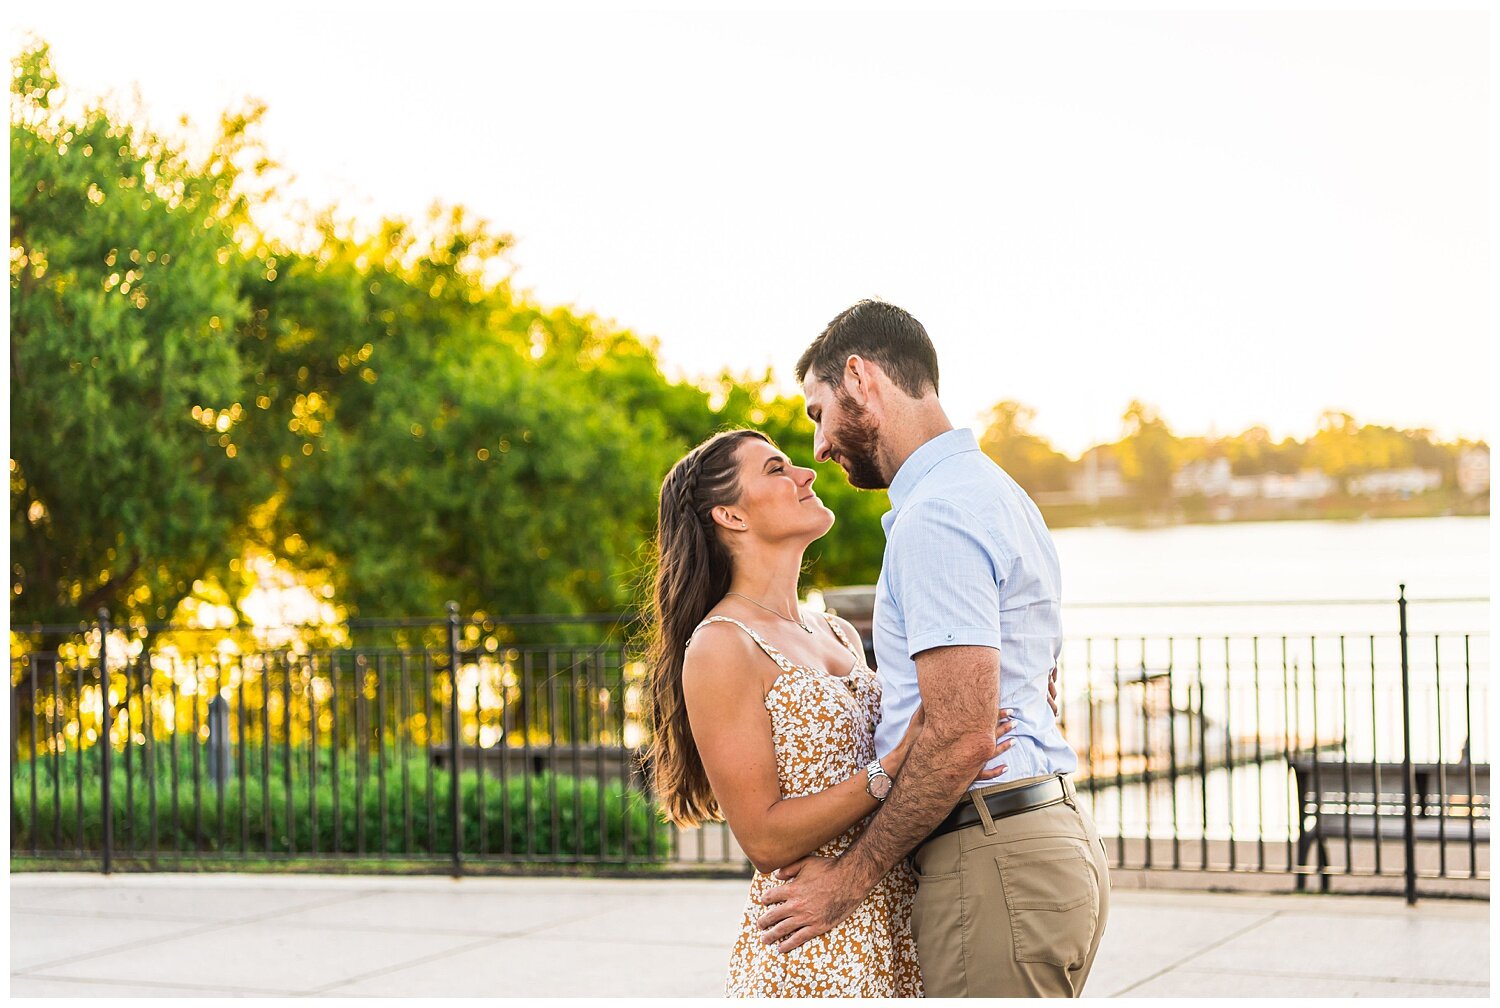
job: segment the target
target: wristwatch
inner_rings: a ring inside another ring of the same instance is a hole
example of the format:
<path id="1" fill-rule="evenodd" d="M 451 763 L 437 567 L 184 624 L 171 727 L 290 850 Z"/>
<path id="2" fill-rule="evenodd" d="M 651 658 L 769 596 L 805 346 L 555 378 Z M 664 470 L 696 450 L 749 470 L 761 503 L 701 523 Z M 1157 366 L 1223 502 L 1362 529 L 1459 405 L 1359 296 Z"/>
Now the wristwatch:
<path id="1" fill-rule="evenodd" d="M 885 772 L 878 759 L 868 764 L 865 769 L 867 777 L 866 791 L 879 802 L 883 803 L 890 792 L 893 785 L 892 778 Z"/>

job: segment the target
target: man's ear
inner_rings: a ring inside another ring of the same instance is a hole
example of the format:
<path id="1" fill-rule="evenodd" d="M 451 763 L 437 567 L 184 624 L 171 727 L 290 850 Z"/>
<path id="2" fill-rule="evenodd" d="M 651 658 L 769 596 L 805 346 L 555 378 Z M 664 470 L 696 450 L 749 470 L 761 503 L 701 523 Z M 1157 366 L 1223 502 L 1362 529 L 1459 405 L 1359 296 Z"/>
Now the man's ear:
<path id="1" fill-rule="evenodd" d="M 870 375 L 871 362 L 858 355 L 850 355 L 846 361 L 843 378 L 844 389 L 852 398 L 862 406 L 866 405 L 871 388 Z"/>
<path id="2" fill-rule="evenodd" d="M 877 362 L 857 355 L 850 355 L 847 360 L 844 372 L 844 389 L 861 407 L 869 407 L 872 402 L 878 402 L 882 399 L 881 385 L 886 379 L 883 370 Z"/>

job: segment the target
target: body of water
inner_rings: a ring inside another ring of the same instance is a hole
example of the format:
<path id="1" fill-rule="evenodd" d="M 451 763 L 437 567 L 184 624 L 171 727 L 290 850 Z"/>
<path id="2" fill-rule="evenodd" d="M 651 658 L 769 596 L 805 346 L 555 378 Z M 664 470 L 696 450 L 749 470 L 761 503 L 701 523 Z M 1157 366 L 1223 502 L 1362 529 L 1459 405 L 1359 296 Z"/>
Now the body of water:
<path id="1" fill-rule="evenodd" d="M 1487 602 L 1425 603 L 1427 599 L 1488 597 L 1490 573 L 1489 519 L 1485 516 L 1352 521 L 1233 523 L 1136 530 L 1110 527 L 1061 529 L 1053 533 L 1061 561 L 1064 595 L 1064 632 L 1069 636 L 1325 633 L 1362 634 L 1397 631 L 1397 585 L 1407 585 L 1409 626 L 1413 633 L 1484 632 L 1490 623 Z M 1220 603 L 1275 602 L 1271 605 L 1158 607 L 1163 602 Z M 1359 605 L 1327 605 L 1323 602 L 1377 600 Z"/>
<path id="2" fill-rule="evenodd" d="M 1065 726 L 1086 774 L 1092 750 L 1100 828 L 1128 836 L 1196 835 L 1281 838 L 1297 835 L 1297 798 L 1287 759 L 1320 750 L 1325 758 L 1387 763 L 1402 760 L 1405 742 L 1397 591 L 1407 584 L 1411 741 L 1416 761 L 1488 762 L 1489 588 L 1489 519 L 1455 517 L 1361 521 L 1248 523 L 1154 529 L 1086 528 L 1054 532 L 1063 571 L 1065 644 L 1061 664 Z M 1156 781 L 1117 788 L 1104 783 L 1118 771 L 1131 777 L 1149 765 Z M 1173 763 L 1187 777 L 1174 788 L 1162 776 Z"/>

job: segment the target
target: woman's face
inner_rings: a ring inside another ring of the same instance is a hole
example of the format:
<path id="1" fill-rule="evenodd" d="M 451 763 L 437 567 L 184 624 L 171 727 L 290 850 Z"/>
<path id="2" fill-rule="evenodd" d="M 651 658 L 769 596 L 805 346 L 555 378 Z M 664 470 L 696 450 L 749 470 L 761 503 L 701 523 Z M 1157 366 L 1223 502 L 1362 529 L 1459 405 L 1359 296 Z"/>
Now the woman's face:
<path id="1" fill-rule="evenodd" d="M 810 542 L 824 535 L 834 523 L 834 514 L 820 500 L 813 489 L 816 472 L 809 468 L 795 466 L 777 447 L 758 438 L 745 438 L 738 450 L 740 497 L 736 503 L 723 509 L 724 523 L 731 532 L 744 527 L 758 538 L 769 541 L 800 540 Z"/>

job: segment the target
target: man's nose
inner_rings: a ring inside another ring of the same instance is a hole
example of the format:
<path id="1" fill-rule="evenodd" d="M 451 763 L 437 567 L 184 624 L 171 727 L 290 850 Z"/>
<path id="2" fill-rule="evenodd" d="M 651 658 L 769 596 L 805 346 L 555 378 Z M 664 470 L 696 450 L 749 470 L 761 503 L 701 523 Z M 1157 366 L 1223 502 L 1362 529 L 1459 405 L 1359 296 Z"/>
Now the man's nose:
<path id="1" fill-rule="evenodd" d="M 831 460 L 830 446 L 826 438 L 823 436 L 821 427 L 819 427 L 815 433 L 814 444 L 814 457 L 816 462 L 825 462 Z"/>

